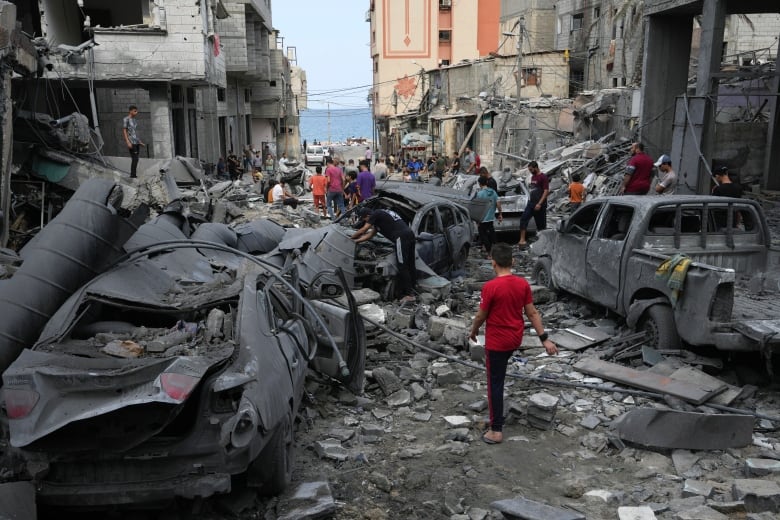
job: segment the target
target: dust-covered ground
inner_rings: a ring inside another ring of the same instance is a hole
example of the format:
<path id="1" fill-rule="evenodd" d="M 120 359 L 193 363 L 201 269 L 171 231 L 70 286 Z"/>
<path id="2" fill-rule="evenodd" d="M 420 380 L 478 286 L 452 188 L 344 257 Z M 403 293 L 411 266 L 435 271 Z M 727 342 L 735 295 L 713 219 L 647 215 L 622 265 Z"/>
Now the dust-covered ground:
<path id="1" fill-rule="evenodd" d="M 711 451 L 653 450 L 621 443 L 610 431 L 610 421 L 639 406 L 722 414 L 707 406 L 696 407 L 676 400 L 650 399 L 576 372 L 572 365 L 593 350 L 548 358 L 537 345 L 518 352 L 511 365 L 506 388 L 507 420 L 501 445 L 489 445 L 480 440 L 487 421 L 485 377 L 481 361 L 473 361 L 464 334 L 456 325 L 434 333 L 430 328 L 438 313 L 467 327 L 477 307 L 480 286 L 493 275 L 489 263 L 475 246 L 464 277 L 454 281 L 449 295 L 438 298 L 422 296 L 418 305 L 402 307 L 382 303 L 386 322 L 398 337 L 368 324 L 369 347 L 364 395 L 352 395 L 334 383 L 311 376 L 296 425 L 295 457 L 290 488 L 283 496 L 265 499 L 242 487 L 238 479 L 232 494 L 204 501 L 182 502 L 162 512 L 82 514 L 78 518 L 199 518 L 217 520 L 233 518 L 436 519 L 504 518 L 492 505 L 495 501 L 523 497 L 590 519 L 643 518 L 619 507 L 649 506 L 657 519 L 777 519 L 780 508 L 780 421 L 757 418 L 750 446 Z M 703 369 L 744 391 L 730 406 L 766 417 L 779 417 L 780 392 L 762 371 L 761 361 L 752 355 L 721 357 L 712 352 L 697 352 L 704 357 L 721 359 L 725 368 L 716 371 L 684 356 L 673 357 L 677 363 Z M 537 290 L 538 302 L 547 330 L 585 325 L 601 328 L 616 337 L 629 333 L 620 320 L 573 297 Z M 546 412 L 551 421 L 545 429 L 530 424 L 527 406 L 544 392 L 556 407 Z M 770 495 L 760 506 L 750 505 L 750 482 L 757 479 Z M 318 501 L 292 498 L 299 486 L 320 483 Z M 515 273 L 530 277 L 532 261 L 526 252 L 517 252 Z M 364 147 L 339 148 L 340 156 L 361 158 Z M 617 362 L 639 366 L 642 357 L 627 355 Z M 778 211 L 768 214 L 777 237 Z M 62 517 L 58 511 L 45 517 Z"/>

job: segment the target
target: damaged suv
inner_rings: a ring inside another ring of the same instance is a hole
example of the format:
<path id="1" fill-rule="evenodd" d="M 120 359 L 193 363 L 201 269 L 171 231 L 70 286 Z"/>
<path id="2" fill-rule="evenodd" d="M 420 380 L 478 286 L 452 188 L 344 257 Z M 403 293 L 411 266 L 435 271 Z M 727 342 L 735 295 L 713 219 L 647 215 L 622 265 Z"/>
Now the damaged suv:
<path id="1" fill-rule="evenodd" d="M 255 258 L 215 242 L 186 239 L 146 245 L 122 263 L 84 285 L 50 319 L 36 344 L 22 353 L 3 374 L 5 410 L 9 420 L 11 449 L 38 487 L 38 502 L 64 508 L 165 502 L 178 497 L 193 498 L 231 491 L 232 477 L 245 473 L 247 483 L 270 495 L 282 491 L 290 480 L 294 423 L 303 394 L 306 371 L 310 365 L 358 392 L 362 390 L 365 336 L 353 299 L 347 291 L 347 306 L 335 305 L 331 298 L 345 294 L 343 277 L 335 272 L 329 279 L 336 281 L 301 294 L 294 269 L 283 274 Z"/>

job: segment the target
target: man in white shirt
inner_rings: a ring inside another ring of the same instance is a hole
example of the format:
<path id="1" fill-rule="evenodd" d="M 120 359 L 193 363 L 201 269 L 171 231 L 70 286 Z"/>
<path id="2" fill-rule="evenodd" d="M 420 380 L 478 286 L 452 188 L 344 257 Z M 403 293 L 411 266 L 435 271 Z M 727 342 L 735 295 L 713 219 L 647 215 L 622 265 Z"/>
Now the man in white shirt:
<path id="1" fill-rule="evenodd" d="M 273 187 L 271 193 L 274 204 L 284 205 L 288 205 L 295 209 L 296 209 L 298 204 L 298 200 L 288 191 L 284 182 L 281 181 Z"/>
<path id="2" fill-rule="evenodd" d="M 675 194 L 677 182 L 677 176 L 671 165 L 671 159 L 668 155 L 664 154 L 655 163 L 655 165 L 659 170 L 661 172 L 659 180 L 655 187 L 656 193 L 662 195 L 670 195 Z"/>

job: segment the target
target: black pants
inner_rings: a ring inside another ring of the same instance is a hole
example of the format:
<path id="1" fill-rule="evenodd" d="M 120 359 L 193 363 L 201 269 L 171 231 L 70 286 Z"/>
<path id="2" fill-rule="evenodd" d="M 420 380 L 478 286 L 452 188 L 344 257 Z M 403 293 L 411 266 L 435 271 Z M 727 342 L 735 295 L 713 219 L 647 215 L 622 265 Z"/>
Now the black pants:
<path id="1" fill-rule="evenodd" d="M 298 204 L 298 199 L 292 198 L 284 198 L 283 201 L 283 205 L 287 206 L 291 206 L 294 209 L 296 209 Z"/>
<path id="2" fill-rule="evenodd" d="M 514 351 L 499 351 L 485 350 L 486 360 L 487 382 L 488 405 L 490 417 L 490 428 L 492 431 L 501 432 L 504 424 L 504 384 L 508 362 Z"/>
<path id="3" fill-rule="evenodd" d="M 533 216 L 535 222 L 537 231 L 541 231 L 546 229 L 546 217 L 547 203 L 543 203 L 539 210 L 536 210 L 535 207 L 538 202 L 537 201 L 529 200 L 520 220 L 520 230 L 527 229 L 529 222 Z"/>
<path id="4" fill-rule="evenodd" d="M 480 241 L 485 249 L 486 253 L 489 254 L 491 253 L 492 245 L 496 243 L 496 238 L 494 225 L 494 221 L 490 221 L 488 222 L 481 222 L 478 227 Z"/>
<path id="5" fill-rule="evenodd" d="M 397 239 L 396 246 L 396 252 L 399 263 L 399 291 L 402 296 L 414 295 L 413 290 L 416 284 L 415 247 L 415 237 L 412 231 L 408 230 Z"/>
<path id="6" fill-rule="evenodd" d="M 130 154 L 131 158 L 131 166 L 130 177 L 133 178 L 137 177 L 137 165 L 139 160 L 140 150 L 140 144 L 133 144 L 129 149 Z"/>

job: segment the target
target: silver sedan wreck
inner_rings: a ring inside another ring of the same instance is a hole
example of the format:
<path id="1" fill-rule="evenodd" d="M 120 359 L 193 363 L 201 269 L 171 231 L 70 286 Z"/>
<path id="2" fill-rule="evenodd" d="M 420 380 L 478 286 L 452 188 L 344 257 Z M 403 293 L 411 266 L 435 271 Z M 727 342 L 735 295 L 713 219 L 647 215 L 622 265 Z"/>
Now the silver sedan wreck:
<path id="1" fill-rule="evenodd" d="M 135 251 L 112 269 L 94 278 L 71 296 L 49 320 L 36 344 L 24 350 L 3 374 L 5 410 L 8 416 L 13 455 L 24 461 L 28 477 L 37 484 L 39 503 L 65 508 L 164 502 L 179 497 L 203 497 L 230 491 L 232 476 L 245 473 L 247 483 L 270 495 L 282 491 L 290 479 L 294 423 L 302 396 L 307 368 L 311 366 L 357 391 L 362 390 L 365 336 L 355 305 L 339 272 L 330 273 L 329 282 L 302 293 L 295 268 L 280 274 L 279 269 L 218 241 L 183 236 L 165 219 L 141 227 Z M 199 236 L 213 238 L 226 229 L 205 229 Z M 336 305 L 332 298 L 346 294 L 347 305 Z M 161 226 L 170 239 L 159 242 Z"/>

